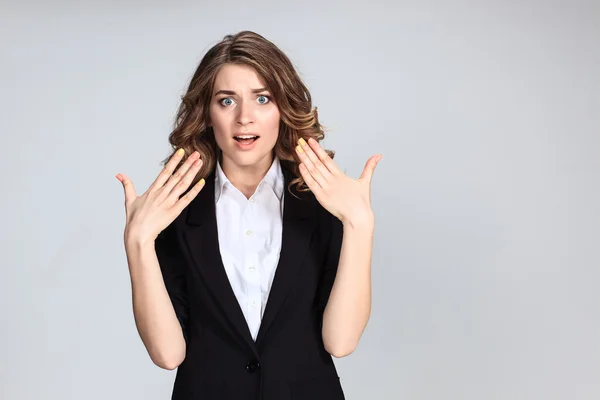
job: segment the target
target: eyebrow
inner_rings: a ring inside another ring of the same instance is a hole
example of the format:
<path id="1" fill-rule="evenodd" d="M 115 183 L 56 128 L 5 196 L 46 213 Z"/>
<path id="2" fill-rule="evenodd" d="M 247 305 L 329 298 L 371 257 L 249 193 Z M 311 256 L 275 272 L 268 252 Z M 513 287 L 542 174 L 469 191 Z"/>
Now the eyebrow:
<path id="1" fill-rule="evenodd" d="M 214 96 L 216 96 L 220 94 L 232 95 L 236 95 L 236 92 L 231 90 L 220 90 L 216 92 Z M 269 90 L 265 87 L 261 87 L 263 88 L 252 89 L 252 93 L 258 93 L 266 91 L 268 91 Z"/>

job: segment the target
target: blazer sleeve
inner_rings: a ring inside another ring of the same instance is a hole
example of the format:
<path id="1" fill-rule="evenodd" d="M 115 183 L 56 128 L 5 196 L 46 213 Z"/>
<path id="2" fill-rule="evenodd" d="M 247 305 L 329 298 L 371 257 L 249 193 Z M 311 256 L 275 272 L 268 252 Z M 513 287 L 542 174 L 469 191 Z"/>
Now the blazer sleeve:
<path id="1" fill-rule="evenodd" d="M 187 326 L 189 314 L 189 304 L 186 284 L 185 263 L 183 259 L 175 233 L 175 224 L 171 223 L 168 227 L 161 232 L 155 240 L 155 249 L 158 260 L 165 285 L 176 314 L 181 326 L 186 343 L 188 338 L 187 331 Z"/>
<path id="2" fill-rule="evenodd" d="M 329 231 L 330 232 L 326 247 L 325 258 L 319 291 L 319 302 L 318 306 L 320 311 L 323 312 L 326 306 L 336 277 L 341 250 L 343 235 L 343 224 L 338 218 L 327 212 L 328 217 Z"/>

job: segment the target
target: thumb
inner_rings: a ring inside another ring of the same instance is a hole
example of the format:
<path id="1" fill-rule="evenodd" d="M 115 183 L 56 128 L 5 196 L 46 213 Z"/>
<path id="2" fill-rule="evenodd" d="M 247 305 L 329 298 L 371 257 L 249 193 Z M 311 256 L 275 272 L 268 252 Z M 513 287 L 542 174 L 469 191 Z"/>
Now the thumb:
<path id="1" fill-rule="evenodd" d="M 135 200 L 137 196 L 134 185 L 130 178 L 124 174 L 117 174 L 116 177 L 122 184 L 124 189 L 125 199 L 125 204 L 128 205 Z"/>
<path id="2" fill-rule="evenodd" d="M 362 173 L 359 179 L 359 180 L 364 181 L 371 182 L 372 176 L 376 166 L 383 156 L 379 154 L 371 157 L 369 159 L 366 163 Z"/>

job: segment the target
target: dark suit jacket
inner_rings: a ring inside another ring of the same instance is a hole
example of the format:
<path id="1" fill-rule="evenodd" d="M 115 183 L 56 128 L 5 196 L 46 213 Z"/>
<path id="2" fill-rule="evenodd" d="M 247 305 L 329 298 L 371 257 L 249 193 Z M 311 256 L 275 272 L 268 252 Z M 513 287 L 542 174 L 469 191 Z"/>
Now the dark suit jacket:
<path id="1" fill-rule="evenodd" d="M 205 186 L 187 208 L 157 238 L 155 246 L 165 283 L 178 318 L 182 326 L 187 345 L 186 357 L 177 370 L 172 400 L 343 400 L 344 396 L 332 357 L 324 348 L 321 332 L 323 314 L 335 277 L 340 254 L 343 229 L 340 221 L 321 206 L 310 192 L 297 192 L 294 185 L 291 189 L 300 199 L 291 195 L 286 186 L 292 178 L 287 162 L 281 161 L 285 179 L 282 245 L 280 258 L 256 342 L 252 338 L 223 266 L 219 248 L 214 198 L 214 172 L 207 177 Z"/>

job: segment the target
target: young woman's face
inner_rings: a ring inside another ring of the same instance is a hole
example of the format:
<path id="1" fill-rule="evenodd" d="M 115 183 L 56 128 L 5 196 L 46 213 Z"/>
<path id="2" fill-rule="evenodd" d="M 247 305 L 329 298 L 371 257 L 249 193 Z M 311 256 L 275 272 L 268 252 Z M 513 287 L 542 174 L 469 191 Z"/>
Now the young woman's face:
<path id="1" fill-rule="evenodd" d="M 251 67 L 243 65 L 226 64 L 220 69 L 216 77 L 210 105 L 210 124 L 213 128 L 216 141 L 223 154 L 223 163 L 232 163 L 239 167 L 256 166 L 262 164 L 266 170 L 272 161 L 271 154 L 278 137 L 280 118 L 279 110 L 256 71 Z"/>

